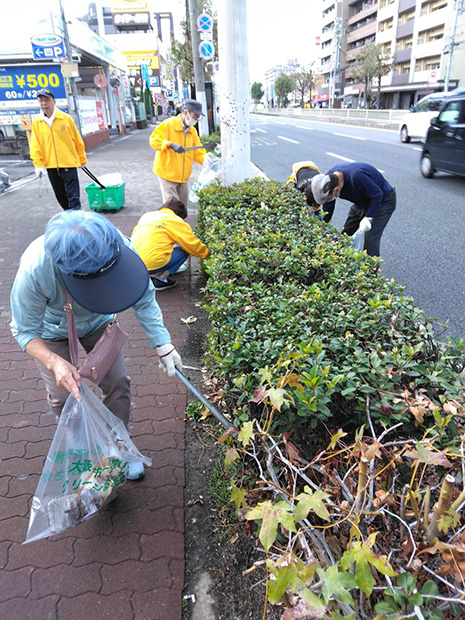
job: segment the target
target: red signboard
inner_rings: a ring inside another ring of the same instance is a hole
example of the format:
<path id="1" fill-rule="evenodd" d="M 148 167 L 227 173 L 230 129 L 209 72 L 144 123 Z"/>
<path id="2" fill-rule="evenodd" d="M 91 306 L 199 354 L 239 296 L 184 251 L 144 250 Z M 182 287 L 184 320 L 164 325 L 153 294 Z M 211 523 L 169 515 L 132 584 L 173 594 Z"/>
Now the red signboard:
<path id="1" fill-rule="evenodd" d="M 100 101 L 96 101 L 97 120 L 98 122 L 99 130 L 101 131 L 105 129 L 105 123 L 103 113 L 102 102 Z"/>

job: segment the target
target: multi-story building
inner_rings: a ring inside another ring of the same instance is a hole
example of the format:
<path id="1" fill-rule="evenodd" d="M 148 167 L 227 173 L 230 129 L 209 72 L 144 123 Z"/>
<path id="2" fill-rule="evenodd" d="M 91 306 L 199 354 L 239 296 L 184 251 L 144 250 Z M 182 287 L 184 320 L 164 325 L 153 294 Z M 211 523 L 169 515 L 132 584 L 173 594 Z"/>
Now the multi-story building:
<path id="1" fill-rule="evenodd" d="M 89 5 L 88 13 L 84 19 L 92 30 L 98 32 L 104 29 L 104 37 L 124 53 L 127 59 L 128 69 L 127 73 L 133 87 L 140 88 L 144 79 L 144 75 L 148 76 L 148 81 L 154 103 L 162 104 L 166 107 L 166 101 L 176 102 L 179 97 L 176 71 L 166 60 L 168 56 L 167 44 L 173 34 L 173 19 L 171 13 L 154 13 L 151 0 L 141 0 L 137 2 L 126 2 L 126 0 L 108 0 L 108 7 L 93 3 Z M 129 91 L 126 96 L 131 96 Z"/>
<path id="2" fill-rule="evenodd" d="M 381 99 L 378 105 L 384 108 L 407 108 L 428 93 L 443 91 L 445 82 L 449 82 L 449 90 L 459 85 L 465 85 L 465 0 L 322 0 L 323 29 L 321 38 L 320 71 L 324 76 L 324 85 L 319 91 L 319 100 L 331 100 L 331 85 L 334 81 L 334 102 L 339 98 L 339 87 L 345 105 L 356 107 L 364 104 L 366 84 L 358 82 L 350 70 L 361 48 L 370 43 L 380 44 L 383 52 L 395 61 L 390 72 L 381 79 Z M 377 91 L 376 77 L 368 87 Z"/>
<path id="3" fill-rule="evenodd" d="M 319 87 L 315 99 L 319 103 L 327 104 L 341 98 L 343 91 L 346 59 L 346 39 L 344 35 L 344 25 L 347 21 L 348 5 L 347 0 L 322 0 L 322 31 L 320 41 L 321 46 L 319 67 L 317 73 L 323 76 L 323 85 Z"/>
<path id="4" fill-rule="evenodd" d="M 300 70 L 300 66 L 295 58 L 288 61 L 286 65 L 277 65 L 266 71 L 265 76 L 265 100 L 267 105 L 272 107 L 277 105 L 275 94 L 275 83 L 282 73 L 291 76 Z"/>
<path id="5" fill-rule="evenodd" d="M 352 74 L 351 68 L 357 60 L 355 59 L 363 46 L 376 42 L 378 4 L 378 0 L 349 0 L 347 21 L 345 29 L 346 50 L 345 63 L 345 74 L 344 103 L 348 106 L 352 105 L 354 99 L 358 100 L 363 99 L 365 91 L 365 84 L 361 83 L 357 77 Z"/>
<path id="6" fill-rule="evenodd" d="M 465 8 L 465 1 L 457 0 L 459 8 L 453 0 L 379 0 L 377 43 L 382 43 L 387 53 L 394 57 L 396 62 L 390 74 L 381 79 L 382 105 L 386 108 L 407 108 L 429 92 L 438 92 L 443 91 L 447 72 L 449 71 L 449 90 L 465 82 L 465 39 L 464 34 L 465 14 L 460 15 L 460 7 Z M 453 31 L 456 17 L 458 18 L 455 42 L 452 58 L 450 54 Z"/>

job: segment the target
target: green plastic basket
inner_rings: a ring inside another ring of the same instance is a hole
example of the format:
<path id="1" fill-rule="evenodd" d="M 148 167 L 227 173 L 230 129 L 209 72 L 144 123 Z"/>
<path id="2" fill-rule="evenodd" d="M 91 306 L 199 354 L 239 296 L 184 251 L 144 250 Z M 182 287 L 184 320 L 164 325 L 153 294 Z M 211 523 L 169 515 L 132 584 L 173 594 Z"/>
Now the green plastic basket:
<path id="1" fill-rule="evenodd" d="M 106 186 L 105 190 L 102 190 L 99 186 L 94 183 L 86 186 L 86 191 L 91 211 L 92 210 L 118 210 L 125 204 L 125 184 L 124 182 L 120 184 L 112 186 Z"/>

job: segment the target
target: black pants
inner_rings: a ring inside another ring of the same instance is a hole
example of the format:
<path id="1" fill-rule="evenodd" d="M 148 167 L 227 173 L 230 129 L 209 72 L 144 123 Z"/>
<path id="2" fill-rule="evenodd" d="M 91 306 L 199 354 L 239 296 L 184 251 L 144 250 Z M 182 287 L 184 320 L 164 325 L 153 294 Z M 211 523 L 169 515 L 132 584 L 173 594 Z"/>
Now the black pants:
<path id="1" fill-rule="evenodd" d="M 48 168 L 47 170 L 49 179 L 57 200 L 62 208 L 65 210 L 74 209 L 81 209 L 79 181 L 78 177 L 77 168 L 59 168 L 58 170 L 55 168 Z"/>
<path id="2" fill-rule="evenodd" d="M 374 217 L 373 217 L 371 230 L 365 233 L 365 243 L 364 248 L 370 256 L 380 256 L 380 243 L 383 232 L 393 213 L 396 207 L 396 192 L 394 187 L 389 195 L 384 199 Z M 352 236 L 358 228 L 361 221 L 365 216 L 366 210 L 353 203 L 350 209 L 347 219 L 341 232 Z"/>

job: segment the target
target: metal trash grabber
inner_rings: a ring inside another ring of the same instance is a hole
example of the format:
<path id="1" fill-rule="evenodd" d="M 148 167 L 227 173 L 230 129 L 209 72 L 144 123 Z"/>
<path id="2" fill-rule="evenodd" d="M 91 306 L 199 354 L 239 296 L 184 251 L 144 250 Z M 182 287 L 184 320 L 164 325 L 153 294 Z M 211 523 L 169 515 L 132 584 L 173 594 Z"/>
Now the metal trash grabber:
<path id="1" fill-rule="evenodd" d="M 204 145 L 197 145 L 199 146 L 184 147 L 185 152 L 186 151 L 190 151 L 194 150 L 201 149 L 205 148 Z"/>
<path id="2" fill-rule="evenodd" d="M 232 423 L 227 420 L 220 411 L 213 406 L 210 402 L 176 367 L 175 370 L 175 374 L 193 394 L 227 429 L 233 428 L 235 432 L 232 434 L 237 434 L 237 430 Z"/>
<path id="3" fill-rule="evenodd" d="M 101 187 L 101 189 L 105 190 L 106 188 L 95 176 L 92 172 L 90 172 L 88 168 L 84 166 L 81 166 L 81 169 L 97 184 Z"/>

